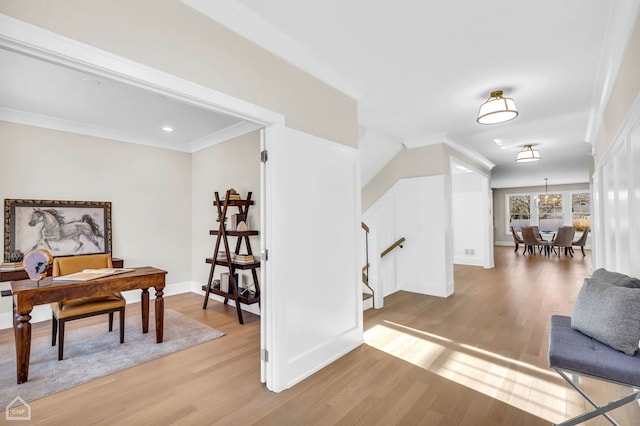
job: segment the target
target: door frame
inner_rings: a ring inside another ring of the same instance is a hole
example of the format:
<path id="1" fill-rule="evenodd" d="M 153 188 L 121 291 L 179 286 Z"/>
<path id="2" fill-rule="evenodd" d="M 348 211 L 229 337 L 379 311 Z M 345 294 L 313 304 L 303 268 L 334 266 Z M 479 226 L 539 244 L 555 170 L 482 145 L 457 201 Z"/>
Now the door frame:
<path id="1" fill-rule="evenodd" d="M 43 60 L 125 83 L 178 101 L 239 118 L 256 124 L 264 129 L 261 133 L 261 149 L 276 145 L 284 127 L 285 116 L 281 114 L 154 68 L 136 62 L 0 13 L 0 47 Z M 261 303 L 261 355 L 269 353 L 272 359 L 277 356 L 273 343 L 270 338 L 272 327 L 277 326 L 275 316 L 270 313 L 275 311 L 269 308 L 269 284 L 272 280 L 267 269 L 265 259 L 262 259 L 262 292 L 261 296 L 265 302 Z M 261 250 L 268 250 L 270 242 L 268 237 L 271 223 L 268 219 L 270 193 L 268 168 L 261 167 L 261 230 Z M 261 356 L 261 382 L 266 383 L 267 389 L 274 390 L 273 383 L 278 373 L 275 362 L 267 362 L 266 357 Z M 239 135 L 229 135 L 229 139 Z"/>

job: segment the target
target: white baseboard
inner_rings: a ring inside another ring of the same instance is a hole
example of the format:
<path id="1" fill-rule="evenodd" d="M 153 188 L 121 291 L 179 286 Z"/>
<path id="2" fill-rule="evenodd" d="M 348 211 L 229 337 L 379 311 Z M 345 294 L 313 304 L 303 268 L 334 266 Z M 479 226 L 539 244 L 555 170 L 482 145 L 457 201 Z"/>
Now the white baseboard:
<path id="1" fill-rule="evenodd" d="M 469 257 L 459 256 L 454 258 L 454 264 L 473 266 L 483 266 L 483 264 L 482 259 L 475 257 Z"/>

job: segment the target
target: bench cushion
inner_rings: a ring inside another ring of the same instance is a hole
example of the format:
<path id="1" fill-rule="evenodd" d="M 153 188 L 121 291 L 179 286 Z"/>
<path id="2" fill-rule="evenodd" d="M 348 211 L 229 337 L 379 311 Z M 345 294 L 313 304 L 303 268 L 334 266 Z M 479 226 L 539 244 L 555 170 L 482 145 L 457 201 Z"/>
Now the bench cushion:
<path id="1" fill-rule="evenodd" d="M 640 289 L 615 286 L 593 279 L 586 278 L 576 300 L 572 315 L 572 327 L 579 331 L 629 355 L 633 355 L 637 351 L 640 338 Z"/>
<path id="2" fill-rule="evenodd" d="M 620 273 L 607 270 L 603 268 L 599 268 L 592 273 L 592 278 L 612 285 L 633 288 L 640 288 L 640 279 L 633 277 Z"/>
<path id="3" fill-rule="evenodd" d="M 556 315 L 552 315 L 551 322 L 549 348 L 549 362 L 551 367 L 575 372 L 633 386 L 640 387 L 640 353 L 637 352 L 634 356 L 629 356 L 598 341 L 578 331 L 571 328 L 571 317 Z"/>

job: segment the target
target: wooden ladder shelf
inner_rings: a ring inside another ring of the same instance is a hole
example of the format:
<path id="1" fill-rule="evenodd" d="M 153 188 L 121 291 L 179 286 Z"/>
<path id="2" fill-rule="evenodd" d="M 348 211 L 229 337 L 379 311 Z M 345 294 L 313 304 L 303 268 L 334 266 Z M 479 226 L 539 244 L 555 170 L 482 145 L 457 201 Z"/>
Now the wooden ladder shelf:
<path id="1" fill-rule="evenodd" d="M 228 213 L 229 207 L 237 207 L 239 217 L 244 218 L 246 224 L 249 208 L 255 202 L 251 200 L 252 192 L 248 192 L 246 199 L 231 199 L 231 190 L 227 190 L 224 199 L 220 200 L 219 193 L 215 191 L 215 199 L 214 204 L 218 214 L 219 226 L 218 230 L 210 230 L 208 234 L 217 236 L 212 257 L 206 259 L 206 263 L 211 265 L 207 284 L 201 287 L 205 293 L 203 309 L 207 308 L 210 293 L 224 297 L 224 305 L 230 300 L 235 300 L 236 309 L 239 323 L 244 324 L 242 312 L 240 305 L 260 303 L 260 291 L 257 270 L 260 266 L 260 260 L 246 258 L 253 256 L 250 240 L 250 236 L 256 236 L 260 233 L 255 230 L 248 230 L 226 229 L 225 223 Z M 236 272 L 239 270 L 250 270 L 253 278 L 254 291 L 239 288 Z M 228 287 L 220 278 L 220 286 L 214 286 L 216 265 L 228 269 L 229 279 Z M 234 250 L 230 250 L 229 237 L 237 238 Z M 240 253 L 243 241 L 246 249 L 245 255 Z M 237 259 L 242 255 L 245 259 Z M 224 250 L 221 252 L 221 243 Z"/>

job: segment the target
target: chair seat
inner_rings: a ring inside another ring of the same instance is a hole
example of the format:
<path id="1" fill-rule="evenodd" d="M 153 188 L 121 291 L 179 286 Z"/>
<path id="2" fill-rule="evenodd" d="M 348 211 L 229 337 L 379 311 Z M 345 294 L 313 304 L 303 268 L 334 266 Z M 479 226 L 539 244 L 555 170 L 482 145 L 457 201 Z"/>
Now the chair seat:
<path id="1" fill-rule="evenodd" d="M 112 295 L 91 297 L 50 304 L 56 318 L 63 319 L 83 315 L 92 312 L 100 311 L 118 308 L 126 305 L 126 301 L 120 292 Z"/>

